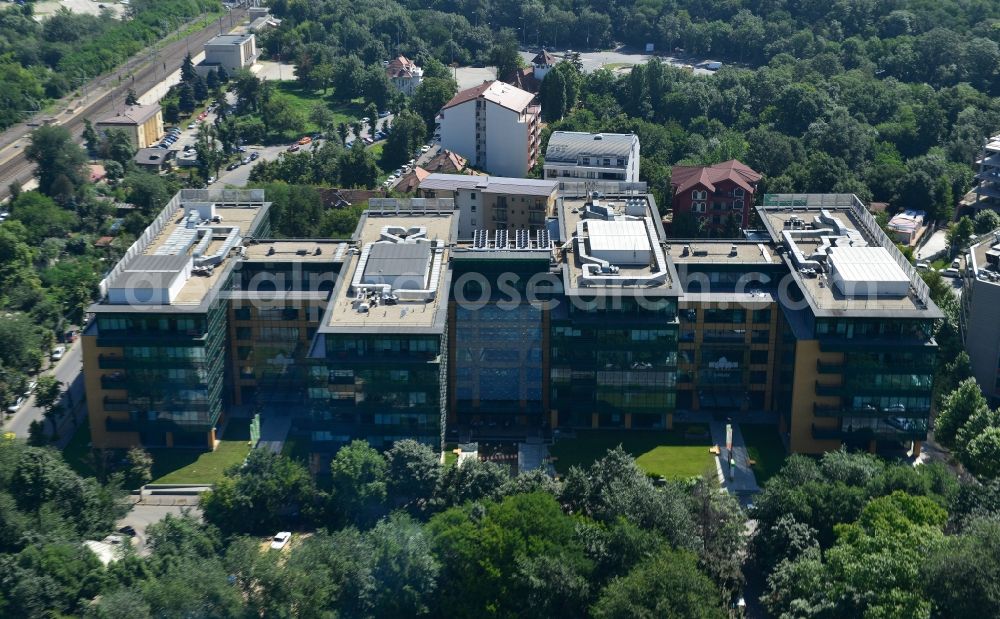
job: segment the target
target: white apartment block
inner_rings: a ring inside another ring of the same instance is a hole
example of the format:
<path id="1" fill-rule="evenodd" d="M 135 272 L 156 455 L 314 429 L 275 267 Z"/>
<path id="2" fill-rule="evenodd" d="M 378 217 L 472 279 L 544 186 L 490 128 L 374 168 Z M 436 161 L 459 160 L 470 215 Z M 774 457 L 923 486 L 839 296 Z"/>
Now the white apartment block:
<path id="1" fill-rule="evenodd" d="M 473 167 L 504 177 L 524 177 L 535 163 L 538 156 L 540 135 L 540 106 L 532 104 L 534 94 L 499 81 L 492 81 L 460 92 L 442 108 L 438 116 L 440 127 L 441 147 L 463 155 Z"/>
<path id="2" fill-rule="evenodd" d="M 544 179 L 560 179 L 614 180 L 628 182 L 639 182 L 640 146 L 638 137 L 632 134 L 593 133 L 556 131 L 551 134 L 545 153 L 544 168 Z"/>

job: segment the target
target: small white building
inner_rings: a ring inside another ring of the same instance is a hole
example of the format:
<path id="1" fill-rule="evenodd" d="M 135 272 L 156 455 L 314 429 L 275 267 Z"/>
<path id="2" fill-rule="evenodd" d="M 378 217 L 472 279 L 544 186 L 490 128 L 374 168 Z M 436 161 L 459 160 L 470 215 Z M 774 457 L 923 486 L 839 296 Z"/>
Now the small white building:
<path id="1" fill-rule="evenodd" d="M 534 95 L 504 82 L 490 81 L 458 93 L 442 108 L 438 116 L 442 148 L 450 150 L 466 158 L 471 166 L 499 176 L 512 177 L 524 177 L 537 160 L 540 140 L 540 106 L 533 104 Z"/>
<path id="2" fill-rule="evenodd" d="M 412 61 L 401 55 L 388 62 L 386 66 L 386 74 L 395 87 L 406 96 L 412 96 L 422 81 L 423 75 L 423 70 Z"/>
<path id="3" fill-rule="evenodd" d="M 532 60 L 532 73 L 534 78 L 540 83 L 548 72 L 555 67 L 558 61 L 556 57 L 543 48 Z"/>
<path id="4" fill-rule="evenodd" d="M 195 67 L 199 75 L 206 75 L 213 69 L 223 66 L 230 75 L 243 68 L 250 68 L 255 62 L 259 56 L 254 33 L 234 35 L 220 35 L 206 42 L 204 48 L 206 58 Z"/>
<path id="5" fill-rule="evenodd" d="M 544 179 L 585 179 L 639 182 L 640 154 L 639 138 L 633 134 L 618 134 L 556 131 L 551 134 L 545 154 L 544 171 Z"/>

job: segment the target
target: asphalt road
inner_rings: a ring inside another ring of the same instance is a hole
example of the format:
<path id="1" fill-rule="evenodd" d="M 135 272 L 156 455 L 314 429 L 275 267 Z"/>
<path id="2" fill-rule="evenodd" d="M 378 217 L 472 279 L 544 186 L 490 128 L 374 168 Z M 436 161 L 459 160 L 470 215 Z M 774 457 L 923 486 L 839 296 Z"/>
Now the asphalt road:
<path id="1" fill-rule="evenodd" d="M 77 341 L 69 345 L 63 357 L 55 366 L 41 373 L 41 375 L 53 374 L 64 387 L 63 405 L 68 410 L 84 398 L 84 388 L 82 372 L 81 344 L 78 338 Z M 30 425 L 33 421 L 44 419 L 44 411 L 35 405 L 35 398 L 33 394 L 23 406 L 12 416 L 8 416 L 2 430 L 4 432 L 13 432 L 18 438 L 27 438 Z M 63 419 L 68 422 L 68 414 Z"/>
<path id="2" fill-rule="evenodd" d="M 83 119 L 95 119 L 111 114 L 116 107 L 121 105 L 129 87 L 141 94 L 152 88 L 179 66 L 188 52 L 196 53 L 201 51 L 205 42 L 220 33 L 220 22 L 215 22 L 209 26 L 182 39 L 172 42 L 160 50 L 146 51 L 132 58 L 123 66 L 110 73 L 92 80 L 82 89 L 88 96 L 65 99 L 53 116 L 78 140 L 83 132 Z M 24 158 L 23 150 L 27 143 L 26 136 L 35 128 L 27 125 L 29 121 L 12 126 L 0 136 L 0 199 L 9 196 L 9 186 L 13 183 L 25 183 L 32 177 L 34 166 Z M 223 18 L 223 29 L 242 22 L 246 16 L 247 10 L 239 7 Z"/>

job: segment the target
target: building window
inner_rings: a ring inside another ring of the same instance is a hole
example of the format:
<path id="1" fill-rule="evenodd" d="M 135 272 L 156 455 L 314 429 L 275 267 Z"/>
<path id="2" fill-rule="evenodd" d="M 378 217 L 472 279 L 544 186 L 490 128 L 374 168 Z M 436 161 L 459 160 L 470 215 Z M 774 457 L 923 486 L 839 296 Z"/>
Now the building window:
<path id="1" fill-rule="evenodd" d="M 702 191 L 694 190 L 692 193 L 692 200 L 705 200 L 707 197 L 707 191 L 703 190 Z"/>
<path id="2" fill-rule="evenodd" d="M 618 158 L 616 164 L 619 167 L 621 167 L 625 165 L 624 163 L 624 159 L 622 158 Z"/>
<path id="3" fill-rule="evenodd" d="M 610 159 L 606 159 L 603 159 L 602 164 L 604 167 L 609 167 L 610 165 Z"/>
<path id="4" fill-rule="evenodd" d="M 476 200 L 476 194 L 475 192 L 471 192 L 470 195 L 470 199 L 472 200 Z"/>
<path id="5" fill-rule="evenodd" d="M 706 205 L 705 202 L 693 202 L 692 205 L 692 212 L 700 213 L 704 213 L 706 209 Z"/>
<path id="6" fill-rule="evenodd" d="M 745 194 L 744 190 L 741 188 L 736 188 L 734 191 L 734 196 L 742 198 Z"/>
<path id="7" fill-rule="evenodd" d="M 740 199 L 741 200 L 734 200 L 732 208 L 734 209 L 732 210 L 743 210 L 744 206 L 744 201 Z"/>

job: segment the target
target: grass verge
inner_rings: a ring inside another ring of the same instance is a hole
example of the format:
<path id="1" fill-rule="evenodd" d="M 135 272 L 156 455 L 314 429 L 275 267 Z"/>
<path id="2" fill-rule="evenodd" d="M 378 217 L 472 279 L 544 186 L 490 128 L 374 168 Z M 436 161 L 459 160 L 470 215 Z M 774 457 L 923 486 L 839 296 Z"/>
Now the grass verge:
<path id="1" fill-rule="evenodd" d="M 556 459 L 554 463 L 557 472 L 564 474 L 574 465 L 586 467 L 620 444 L 624 450 L 636 458 L 637 463 L 647 474 L 676 479 L 699 476 L 707 472 L 714 472 L 713 456 L 709 451 L 711 440 L 704 426 L 683 426 L 670 431 L 646 431 L 588 430 L 578 431 L 575 439 L 564 439 L 553 445 L 549 451 Z"/>
<path id="2" fill-rule="evenodd" d="M 205 452 L 183 449 L 149 449 L 154 461 L 153 471 L 154 483 L 170 483 L 212 484 L 222 479 L 224 471 L 231 466 L 242 463 L 250 451 L 249 442 L 249 419 L 231 419 L 228 424 L 218 447 L 213 452 Z"/>

